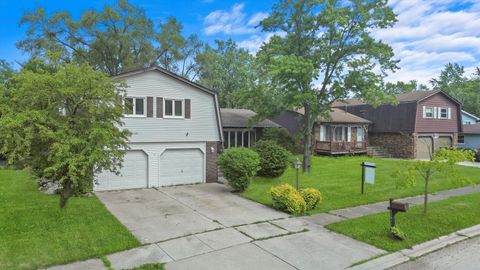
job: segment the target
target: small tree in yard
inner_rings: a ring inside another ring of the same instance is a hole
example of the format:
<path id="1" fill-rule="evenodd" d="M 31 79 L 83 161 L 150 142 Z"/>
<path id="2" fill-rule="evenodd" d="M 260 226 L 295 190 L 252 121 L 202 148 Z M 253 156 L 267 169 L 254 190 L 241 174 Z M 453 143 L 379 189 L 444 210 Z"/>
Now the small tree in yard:
<path id="1" fill-rule="evenodd" d="M 420 176 L 424 184 L 424 214 L 427 214 L 428 194 L 429 183 L 435 175 L 440 174 L 446 175 L 457 181 L 461 182 L 468 181 L 468 179 L 463 178 L 458 175 L 457 167 L 456 163 L 464 161 L 474 161 L 474 155 L 472 151 L 466 151 L 457 149 L 441 148 L 433 154 L 431 161 L 426 161 L 420 160 L 408 162 L 407 168 L 404 169 L 398 172 L 399 182 L 399 186 L 407 186 L 407 187 L 416 185 L 418 180 L 418 176 Z"/>
<path id="2" fill-rule="evenodd" d="M 122 105 L 119 95 L 123 93 L 123 85 L 112 82 L 109 77 L 85 64 L 81 65 L 66 64 L 65 66 L 46 70 L 41 68 L 33 70 L 25 69 L 12 77 L 9 91 L 0 92 L 0 100 L 9 101 L 0 103 L 0 154 L 5 154 L 8 158 L 8 162 L 17 166 L 31 168 L 36 175 L 61 183 L 60 205 L 63 209 L 71 195 L 91 191 L 93 184 L 93 174 L 106 170 L 118 173 L 127 144 L 126 140 L 131 132 L 121 128 Z"/>

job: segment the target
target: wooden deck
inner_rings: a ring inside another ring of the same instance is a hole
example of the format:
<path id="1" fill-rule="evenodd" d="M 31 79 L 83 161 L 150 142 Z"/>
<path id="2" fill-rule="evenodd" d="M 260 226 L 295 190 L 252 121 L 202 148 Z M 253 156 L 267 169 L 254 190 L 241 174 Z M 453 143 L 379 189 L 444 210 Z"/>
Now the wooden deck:
<path id="1" fill-rule="evenodd" d="M 367 142 L 358 142 L 336 141 L 316 141 L 314 149 L 317 154 L 341 155 L 344 154 L 360 154 L 367 153 Z"/>

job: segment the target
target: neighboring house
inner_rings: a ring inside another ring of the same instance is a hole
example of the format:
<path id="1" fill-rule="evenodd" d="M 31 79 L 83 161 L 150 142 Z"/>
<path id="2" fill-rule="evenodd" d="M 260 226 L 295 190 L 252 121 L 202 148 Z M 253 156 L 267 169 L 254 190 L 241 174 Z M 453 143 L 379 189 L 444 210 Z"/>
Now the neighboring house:
<path id="1" fill-rule="evenodd" d="M 358 154 L 367 152 L 367 132 L 370 121 L 352 114 L 346 112 L 340 109 L 334 108 L 330 113 L 330 118 L 321 119 L 315 123 L 313 130 L 312 149 L 315 153 L 320 154 L 336 155 L 343 154 Z M 302 133 L 303 127 L 302 120 L 304 112 L 303 109 L 295 111 L 287 111 L 272 119 L 276 123 L 286 128 L 292 135 Z"/>
<path id="2" fill-rule="evenodd" d="M 257 114 L 251 110 L 243 109 L 239 109 L 221 108 L 221 116 L 223 131 L 223 136 L 224 140 L 223 143 L 224 149 L 232 147 L 251 147 L 262 135 L 264 128 L 279 128 L 279 125 L 267 119 L 260 121 L 256 121 L 255 117 Z"/>
<path id="3" fill-rule="evenodd" d="M 469 125 L 474 124 L 480 122 L 480 118 L 474 115 L 463 110 L 462 111 L 462 124 L 465 125 Z"/>
<path id="4" fill-rule="evenodd" d="M 475 123 L 477 124 L 471 124 L 463 125 L 463 129 L 462 133 L 458 136 L 458 146 L 465 149 L 469 149 L 476 150 L 480 149 L 480 123 Z"/>
<path id="5" fill-rule="evenodd" d="M 124 100 L 124 117 L 125 127 L 133 133 L 128 142 L 130 149 L 126 151 L 120 176 L 105 171 L 96 176 L 95 190 L 109 190 L 154 187 L 183 184 L 210 182 L 217 181 L 217 173 L 216 162 L 218 146 L 222 139 L 221 123 L 216 92 L 195 83 L 161 68 L 154 67 L 136 71 L 128 72 L 114 77 L 113 79 L 124 80 L 128 86 L 126 96 Z"/>
<path id="6" fill-rule="evenodd" d="M 441 91 L 436 90 L 434 91 L 417 91 L 410 93 L 401 94 L 397 96 L 398 105 L 384 104 L 377 107 L 373 107 L 358 99 L 353 99 L 335 103 L 334 106 L 373 122 L 369 129 L 369 144 L 373 146 L 378 146 L 384 149 L 389 155 L 399 158 L 413 158 L 426 159 L 430 158 L 434 150 L 443 147 L 449 147 L 454 146 L 457 142 L 457 136 L 462 131 L 461 116 L 461 105 L 458 101 Z"/>

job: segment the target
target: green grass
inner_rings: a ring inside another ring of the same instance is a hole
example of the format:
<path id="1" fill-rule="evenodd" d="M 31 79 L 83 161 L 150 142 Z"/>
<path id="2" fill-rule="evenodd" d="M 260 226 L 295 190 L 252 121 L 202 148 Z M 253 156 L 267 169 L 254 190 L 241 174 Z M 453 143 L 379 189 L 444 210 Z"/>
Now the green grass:
<path id="1" fill-rule="evenodd" d="M 406 235 L 406 240 L 403 241 L 391 239 L 388 235 L 389 227 L 389 212 L 376 214 L 331 224 L 325 227 L 332 230 L 391 252 L 407 248 L 420 243 L 428 241 L 433 239 L 480 223 L 480 194 L 473 194 L 463 196 L 454 197 L 441 201 L 429 203 L 427 215 L 423 215 L 423 206 L 418 206 L 412 207 L 407 213 L 398 213 L 396 216 L 396 224 Z"/>
<path id="2" fill-rule="evenodd" d="M 135 268 L 129 269 L 132 270 L 164 270 L 164 264 L 156 263 L 152 264 L 146 264 Z"/>
<path id="3" fill-rule="evenodd" d="M 24 171 L 0 169 L 0 269 L 36 269 L 42 267 L 95 257 L 138 246 L 139 242 L 105 207 L 95 196 L 70 198 L 66 209 L 59 209 L 59 197 L 55 195 L 47 195 L 36 191 L 36 181 Z"/>
<path id="4" fill-rule="evenodd" d="M 405 163 L 410 161 L 378 159 L 369 158 L 364 156 L 348 157 L 327 157 L 313 156 L 312 161 L 311 174 L 300 174 L 301 187 L 311 187 L 319 189 L 322 193 L 324 200 L 318 207 L 310 212 L 311 214 L 330 211 L 331 210 L 354 206 L 388 200 L 390 197 L 397 198 L 405 197 L 422 194 L 423 190 L 423 185 L 421 181 L 417 186 L 406 188 L 397 188 L 396 181 L 393 173 L 405 167 Z M 254 179 L 249 187 L 242 195 L 245 197 L 263 204 L 271 206 L 270 188 L 281 183 L 289 183 L 294 185 L 295 181 L 295 169 L 289 168 L 282 176 L 273 179 L 258 177 Z M 377 166 L 376 175 L 376 181 L 374 185 L 365 184 L 365 195 L 360 195 L 361 177 L 361 167 L 360 165 L 362 161 L 370 161 L 375 162 Z M 447 179 L 440 174 L 435 174 L 429 186 L 429 191 L 433 192 L 455 188 L 461 186 L 461 183 Z M 460 175 L 467 176 L 474 182 L 480 183 L 480 168 L 458 166 Z"/>

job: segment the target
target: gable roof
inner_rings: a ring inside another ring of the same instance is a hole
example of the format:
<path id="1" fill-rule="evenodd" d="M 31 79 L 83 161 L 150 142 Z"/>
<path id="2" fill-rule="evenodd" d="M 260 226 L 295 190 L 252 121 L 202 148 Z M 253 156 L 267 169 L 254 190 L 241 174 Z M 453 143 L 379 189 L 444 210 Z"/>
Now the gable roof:
<path id="1" fill-rule="evenodd" d="M 436 94 L 440 93 L 444 95 L 455 103 L 460 104 L 457 100 L 444 92 L 440 90 L 431 90 L 429 91 L 415 91 L 407 93 L 398 94 L 396 98 L 399 103 L 412 103 L 419 102 L 428 98 Z M 337 101 L 332 104 L 333 107 L 351 106 L 362 105 L 368 104 L 363 100 L 356 98 L 348 99 L 344 101 Z"/>
<path id="2" fill-rule="evenodd" d="M 462 114 L 464 114 L 476 120 L 476 121 L 480 121 L 480 118 L 466 111 L 462 110 Z"/>
<path id="3" fill-rule="evenodd" d="M 237 128 L 254 127 L 267 128 L 272 127 L 277 128 L 281 126 L 268 119 L 265 119 L 261 121 L 257 122 L 250 122 L 257 114 L 256 112 L 246 109 L 220 108 L 222 123 L 222 127 L 233 127 Z"/>
<path id="4" fill-rule="evenodd" d="M 463 126 L 463 132 L 461 133 L 468 134 L 480 134 L 480 123 L 476 123 L 478 124 L 464 125 Z"/>
<path id="5" fill-rule="evenodd" d="M 195 82 L 185 78 L 179 75 L 165 69 L 157 66 L 153 66 L 153 67 L 137 69 L 135 70 L 125 72 L 112 77 L 112 79 L 118 79 L 143 73 L 152 71 L 156 71 L 168 76 L 181 82 L 185 83 L 210 94 L 217 94 L 217 91 L 214 90 L 206 87 Z"/>
<path id="6" fill-rule="evenodd" d="M 320 120 L 321 123 L 351 123 L 368 124 L 372 123 L 371 121 L 347 112 L 338 108 L 332 108 L 332 110 L 330 113 L 330 117 L 321 119 Z M 298 110 L 297 111 L 297 112 L 303 115 L 304 113 L 304 109 L 302 108 Z"/>

